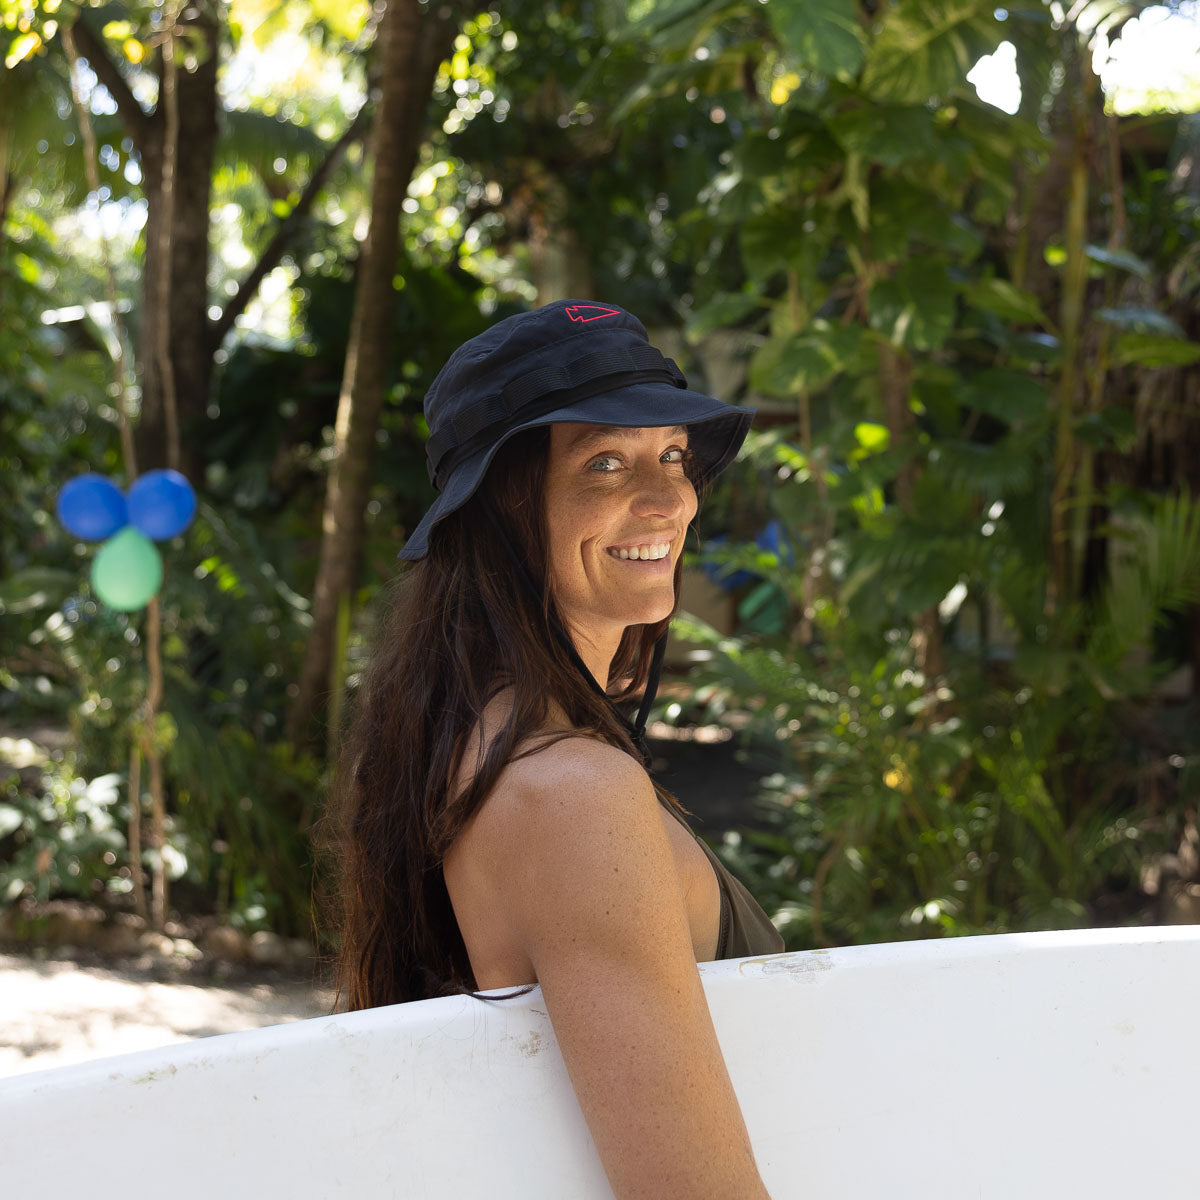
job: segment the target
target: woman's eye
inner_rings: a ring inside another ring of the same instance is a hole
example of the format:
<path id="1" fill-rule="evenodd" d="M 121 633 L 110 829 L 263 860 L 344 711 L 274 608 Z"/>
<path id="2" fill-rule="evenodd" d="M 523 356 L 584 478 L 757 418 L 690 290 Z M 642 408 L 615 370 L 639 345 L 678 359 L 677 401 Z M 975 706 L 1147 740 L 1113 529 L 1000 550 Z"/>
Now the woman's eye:
<path id="1" fill-rule="evenodd" d="M 598 456 L 590 462 L 589 469 L 600 472 L 609 472 L 615 470 L 619 467 L 619 459 L 612 455 Z"/>
<path id="2" fill-rule="evenodd" d="M 673 448 L 663 453 L 661 461 L 675 464 L 682 464 L 686 461 L 687 451 L 682 448 Z"/>

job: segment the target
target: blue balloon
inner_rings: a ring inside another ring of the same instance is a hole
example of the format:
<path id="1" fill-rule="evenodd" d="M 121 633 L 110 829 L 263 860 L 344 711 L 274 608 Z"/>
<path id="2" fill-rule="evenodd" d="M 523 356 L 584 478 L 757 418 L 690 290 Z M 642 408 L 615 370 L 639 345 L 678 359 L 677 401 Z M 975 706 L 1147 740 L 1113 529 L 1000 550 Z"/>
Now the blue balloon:
<path id="1" fill-rule="evenodd" d="M 129 489 L 127 500 L 129 519 L 133 526 L 146 536 L 155 540 L 167 540 L 183 532 L 191 523 L 196 513 L 197 503 L 194 491 L 186 478 L 175 470 L 153 470 L 139 477 Z"/>
<path id="2" fill-rule="evenodd" d="M 84 540 L 99 541 L 109 538 L 128 523 L 129 519 L 125 497 L 118 487 L 109 480 L 95 473 L 87 473 L 70 480 L 60 491 L 57 498 L 56 510 L 59 521 L 73 535 Z"/>

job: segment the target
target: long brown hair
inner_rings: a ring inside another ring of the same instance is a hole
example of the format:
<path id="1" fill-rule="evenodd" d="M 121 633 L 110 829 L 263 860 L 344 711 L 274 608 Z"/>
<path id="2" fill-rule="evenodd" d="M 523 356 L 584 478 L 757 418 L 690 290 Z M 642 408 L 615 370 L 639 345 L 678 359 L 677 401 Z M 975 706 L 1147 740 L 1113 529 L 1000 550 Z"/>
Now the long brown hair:
<path id="1" fill-rule="evenodd" d="M 565 713 L 573 732 L 584 732 L 638 757 L 625 722 L 573 664 L 555 629 L 562 629 L 550 591 L 543 492 L 550 432 L 544 428 L 516 436 L 500 449 L 478 496 L 436 525 L 428 553 L 392 584 L 377 625 L 373 659 L 359 690 L 334 781 L 324 840 L 333 857 L 335 920 L 339 933 L 337 981 L 339 1006 L 358 1009 L 475 989 L 475 980 L 443 878 L 442 861 L 456 837 L 492 790 L 505 764 L 549 744 L 543 739 L 531 750 L 529 739 L 546 727 L 552 703 Z M 645 686 L 653 644 L 666 630 L 668 620 L 626 629 L 607 682 L 614 700 L 627 699 Z M 464 750 L 487 704 L 504 687 L 513 700 L 506 723 L 480 752 L 469 784 L 457 789 Z M 488 505 L 541 593 L 540 599 L 525 588 L 483 505 Z"/>

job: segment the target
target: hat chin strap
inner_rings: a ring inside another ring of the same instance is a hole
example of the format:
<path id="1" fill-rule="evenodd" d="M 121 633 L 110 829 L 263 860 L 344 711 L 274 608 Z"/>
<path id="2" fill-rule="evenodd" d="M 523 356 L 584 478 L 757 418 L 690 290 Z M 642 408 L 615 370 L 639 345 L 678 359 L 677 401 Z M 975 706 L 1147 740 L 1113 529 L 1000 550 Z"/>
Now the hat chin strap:
<path id="1" fill-rule="evenodd" d="M 655 642 L 644 692 L 633 725 L 615 706 L 605 690 L 594 677 L 580 656 L 572 640 L 551 613 L 549 619 L 552 631 L 573 664 L 595 693 L 607 701 L 621 722 L 626 726 L 648 770 L 652 757 L 646 739 L 646 722 L 659 685 L 668 636 L 666 632 Z M 540 607 L 544 599 L 520 558 L 488 499 L 483 497 L 483 509 L 513 565 L 526 592 Z"/>

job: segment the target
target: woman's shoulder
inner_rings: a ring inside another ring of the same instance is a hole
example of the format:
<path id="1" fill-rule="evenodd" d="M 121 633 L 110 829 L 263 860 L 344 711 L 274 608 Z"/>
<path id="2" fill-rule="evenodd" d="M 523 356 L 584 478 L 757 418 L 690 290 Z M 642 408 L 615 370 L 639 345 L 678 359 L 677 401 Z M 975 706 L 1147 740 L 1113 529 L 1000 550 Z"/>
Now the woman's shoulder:
<path id="1" fill-rule="evenodd" d="M 597 820 L 605 814 L 633 808 L 653 808 L 657 802 L 649 777 L 641 763 L 619 748 L 582 732 L 549 729 L 528 737 L 501 774 L 485 808 L 493 806 L 497 816 L 552 823 L 558 818 Z"/>
<path id="2" fill-rule="evenodd" d="M 551 719 L 544 727 L 526 736 L 517 746 L 463 832 L 464 844 L 487 845 L 489 858 L 496 862 L 534 855 L 607 835 L 617 826 L 627 826 L 636 815 L 646 818 L 657 809 L 657 798 L 645 768 L 622 749 Z M 505 719 L 511 704 L 501 694 L 492 701 L 481 722 L 479 736 L 488 739 Z M 478 754 L 479 742 L 472 747 Z"/>

